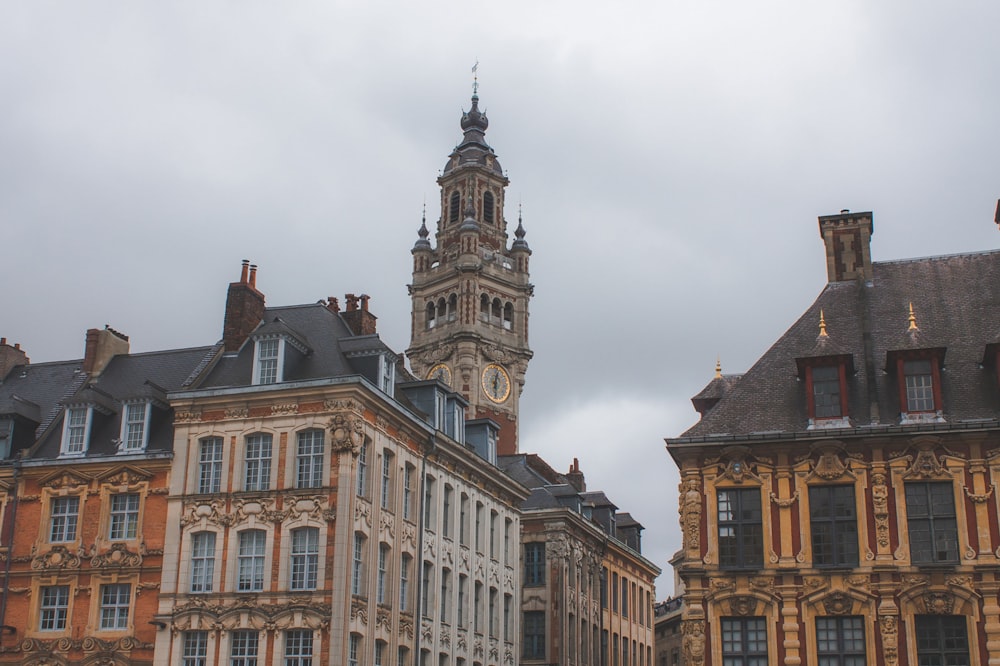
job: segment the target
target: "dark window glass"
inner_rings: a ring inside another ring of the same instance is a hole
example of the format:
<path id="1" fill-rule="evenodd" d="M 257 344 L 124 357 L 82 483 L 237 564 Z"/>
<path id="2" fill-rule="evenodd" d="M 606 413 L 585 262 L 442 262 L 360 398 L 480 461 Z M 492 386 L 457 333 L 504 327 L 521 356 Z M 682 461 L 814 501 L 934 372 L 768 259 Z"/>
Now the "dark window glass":
<path id="1" fill-rule="evenodd" d="M 718 491 L 718 504 L 719 564 L 724 567 L 748 567 L 761 566 L 763 562 L 763 539 L 760 491 L 756 487 L 745 489 L 727 489 Z"/>
<path id="2" fill-rule="evenodd" d="M 841 408 L 840 383 L 840 375 L 838 366 L 813 367 L 812 374 L 812 384 L 815 413 L 815 418 L 832 418 L 842 416 Z"/>
<path id="3" fill-rule="evenodd" d="M 494 222 L 494 198 L 491 192 L 485 192 L 483 196 L 483 218 L 484 222 L 491 224 Z"/>
<path id="4" fill-rule="evenodd" d="M 921 615 L 915 617 L 918 666 L 966 666 L 970 665 L 966 620 L 964 616 L 935 615 Z"/>
<path id="5" fill-rule="evenodd" d="M 722 666 L 768 666 L 766 625 L 764 618 L 751 617 L 749 618 L 722 618 L 721 622 L 722 636 Z"/>
<path id="6" fill-rule="evenodd" d="M 958 562 L 957 526 L 952 483 L 943 482 L 915 482 L 905 484 L 907 515 L 907 524 L 910 544 L 911 562 L 918 563 Z"/>
<path id="7" fill-rule="evenodd" d="M 858 615 L 847 617 L 821 617 L 816 619 L 816 626 L 818 666 L 866 666 L 866 660 L 864 630 L 864 619 Z"/>
<path id="8" fill-rule="evenodd" d="M 815 486 L 809 488 L 810 515 L 812 538 L 813 561 L 816 566 L 858 566 L 858 550 L 857 527 L 853 486 Z"/>
<path id="9" fill-rule="evenodd" d="M 459 220 L 460 208 L 460 194 L 456 191 L 451 194 L 450 202 L 449 219 L 449 223 L 455 223 Z"/>
<path id="10" fill-rule="evenodd" d="M 527 586 L 539 586 L 545 584 L 544 576 L 545 574 L 545 544 L 538 542 L 532 542 L 524 544 L 525 578 L 524 584 Z"/>

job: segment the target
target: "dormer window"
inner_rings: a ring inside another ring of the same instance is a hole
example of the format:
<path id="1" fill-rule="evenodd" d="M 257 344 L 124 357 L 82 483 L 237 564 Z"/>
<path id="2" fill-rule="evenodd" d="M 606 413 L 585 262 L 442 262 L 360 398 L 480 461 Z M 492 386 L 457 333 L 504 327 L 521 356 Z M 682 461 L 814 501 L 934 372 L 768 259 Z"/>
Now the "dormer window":
<path id="1" fill-rule="evenodd" d="M 916 350 L 901 352 L 889 352 L 889 365 L 895 372 L 897 382 L 901 417 L 903 423 L 928 420 L 941 421 L 943 406 L 941 387 L 941 370 L 945 349 Z"/>
<path id="2" fill-rule="evenodd" d="M 811 369 L 813 412 L 815 418 L 833 418 L 842 416 L 840 371 L 838 366 L 820 366 Z"/>
<path id="3" fill-rule="evenodd" d="M 84 455 L 88 447 L 92 417 L 92 408 L 88 406 L 66 408 L 64 423 L 64 431 L 62 441 L 61 455 L 66 456 Z"/>
<path id="4" fill-rule="evenodd" d="M 120 439 L 120 451 L 139 451 L 144 450 L 148 442 L 148 430 L 151 407 L 147 401 L 126 403 L 122 415 L 122 427 Z"/>
<path id="5" fill-rule="evenodd" d="M 395 365 L 392 359 L 383 353 L 379 358 L 380 372 L 380 387 L 383 392 L 390 396 L 394 396 L 395 372 Z"/>
<path id="6" fill-rule="evenodd" d="M 259 385 L 273 384 L 282 381 L 282 352 L 284 340 L 280 338 L 257 339 L 255 347 L 255 358 L 253 383 Z"/>
<path id="7" fill-rule="evenodd" d="M 805 357 L 796 359 L 801 377 L 804 381 L 809 424 L 807 428 L 845 428 L 851 426 L 849 419 L 849 406 L 847 388 L 847 377 L 853 366 L 851 355 Z"/>

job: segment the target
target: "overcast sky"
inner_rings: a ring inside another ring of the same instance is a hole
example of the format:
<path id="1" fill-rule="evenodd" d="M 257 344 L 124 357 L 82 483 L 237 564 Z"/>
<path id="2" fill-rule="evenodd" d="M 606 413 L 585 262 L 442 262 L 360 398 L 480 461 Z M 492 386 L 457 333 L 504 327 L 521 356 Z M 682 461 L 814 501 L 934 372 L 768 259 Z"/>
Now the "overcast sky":
<path id="1" fill-rule="evenodd" d="M 382 339 L 399 351 L 409 343 L 411 252 L 425 198 L 431 227 L 439 216 L 436 178 L 461 134 L 458 121 L 471 96 L 471 67 L 478 58 L 481 104 L 491 120 L 487 135 L 510 179 L 505 218 L 515 227 L 519 201 L 532 250 L 531 345 L 535 353 L 522 397 L 521 450 L 538 453 L 563 472 L 577 456 L 588 481 L 645 525 L 644 553 L 667 572 L 657 583 L 660 599 L 673 590 L 668 558 L 678 547 L 676 473 L 662 443 L 696 422 L 689 399 L 710 380 L 718 354 L 725 372 L 744 372 L 816 297 L 827 279 L 816 217 L 845 209 L 875 211 L 872 253 L 876 261 L 1000 247 L 993 216 L 999 192 L 1000 2 L 696 1 L 300 2 L 5 2 L 0 10 L 0 233 L 1 335 L 21 344 L 35 362 L 81 357 L 86 329 L 107 324 L 130 335 L 134 352 L 210 344 L 220 338 L 226 289 L 247 257 L 260 266 L 258 284 L 271 305 L 306 303 L 349 292 L 370 294 Z"/>

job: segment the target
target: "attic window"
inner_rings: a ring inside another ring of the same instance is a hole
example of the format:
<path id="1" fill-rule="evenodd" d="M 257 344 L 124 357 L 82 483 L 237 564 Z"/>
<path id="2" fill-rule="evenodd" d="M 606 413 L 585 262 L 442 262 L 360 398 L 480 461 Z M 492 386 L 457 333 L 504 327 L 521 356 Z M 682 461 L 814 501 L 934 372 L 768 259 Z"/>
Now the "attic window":
<path id="1" fill-rule="evenodd" d="M 64 417 L 64 428 L 61 451 L 62 456 L 76 456 L 83 455 L 88 447 L 92 418 L 92 408 L 88 406 L 67 408 Z"/>
<path id="2" fill-rule="evenodd" d="M 808 369 L 807 376 L 811 376 L 811 394 L 813 405 L 812 414 L 813 418 L 835 418 L 843 415 L 841 400 L 841 396 L 843 392 L 841 388 L 841 375 L 839 366 L 821 366 Z"/>
<path id="3" fill-rule="evenodd" d="M 282 381 L 282 362 L 284 342 L 283 338 L 268 338 L 257 340 L 255 346 L 255 354 L 253 384 L 260 385 L 272 384 Z"/>
<path id="4" fill-rule="evenodd" d="M 140 451 L 146 448 L 148 441 L 148 430 L 150 415 L 150 405 L 148 401 L 126 403 L 122 415 L 119 451 L 124 452 Z"/>
<path id="5" fill-rule="evenodd" d="M 941 384 L 941 370 L 945 349 L 933 349 L 913 350 L 905 352 L 890 352 L 890 368 L 894 369 L 898 387 L 901 418 L 903 423 L 931 419 L 940 421 L 943 408 Z"/>
<path id="6" fill-rule="evenodd" d="M 934 387 L 934 381 L 931 360 L 918 360 L 904 361 L 903 368 L 907 412 L 926 412 L 935 410 Z"/>
<path id="7" fill-rule="evenodd" d="M 796 358 L 800 376 L 804 383 L 807 410 L 809 423 L 808 429 L 821 428 L 850 428 L 847 382 L 848 375 L 853 372 L 852 357 L 848 354 Z"/>

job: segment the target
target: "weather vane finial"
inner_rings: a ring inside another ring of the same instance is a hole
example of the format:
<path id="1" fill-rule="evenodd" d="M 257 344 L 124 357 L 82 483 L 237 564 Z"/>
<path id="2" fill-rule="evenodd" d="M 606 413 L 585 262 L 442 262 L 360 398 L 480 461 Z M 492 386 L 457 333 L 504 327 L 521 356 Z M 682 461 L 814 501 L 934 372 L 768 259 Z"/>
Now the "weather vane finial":
<path id="1" fill-rule="evenodd" d="M 913 307 L 912 302 L 909 302 L 909 314 L 908 319 L 909 323 L 908 330 L 909 331 L 919 330 L 917 325 Z"/>
<path id="2" fill-rule="evenodd" d="M 820 334 L 819 332 L 820 337 L 827 337 L 826 323 L 823 309 L 821 309 L 820 314 L 820 323 L 819 321 Z"/>
<path id="3" fill-rule="evenodd" d="M 715 371 L 715 378 L 722 378 L 721 365 L 721 355 L 717 355 L 717 361 Z"/>
<path id="4" fill-rule="evenodd" d="M 478 70 L 479 62 L 477 58 L 475 63 L 471 70 L 473 74 L 474 81 L 473 82 L 473 94 L 476 95 L 478 94 Z"/>

